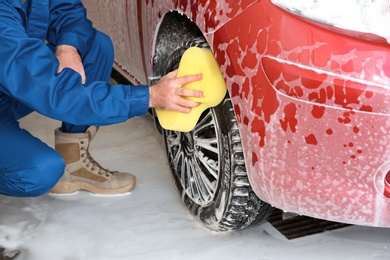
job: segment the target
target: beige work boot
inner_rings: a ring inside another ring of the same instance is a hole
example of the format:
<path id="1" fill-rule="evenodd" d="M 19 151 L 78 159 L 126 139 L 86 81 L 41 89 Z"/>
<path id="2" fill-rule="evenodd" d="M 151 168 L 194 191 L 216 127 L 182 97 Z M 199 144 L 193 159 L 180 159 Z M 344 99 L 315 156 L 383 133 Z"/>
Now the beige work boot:
<path id="1" fill-rule="evenodd" d="M 86 133 L 62 133 L 59 128 L 55 130 L 55 149 L 64 159 L 66 166 L 64 175 L 51 191 L 51 193 L 60 194 L 72 193 L 79 190 L 86 190 L 95 194 L 120 194 L 129 192 L 134 188 L 136 181 L 135 177 L 129 173 L 117 172 L 112 172 L 101 167 L 91 156 L 88 150 L 90 142 L 96 134 L 98 127 L 92 126 L 87 129 Z"/>

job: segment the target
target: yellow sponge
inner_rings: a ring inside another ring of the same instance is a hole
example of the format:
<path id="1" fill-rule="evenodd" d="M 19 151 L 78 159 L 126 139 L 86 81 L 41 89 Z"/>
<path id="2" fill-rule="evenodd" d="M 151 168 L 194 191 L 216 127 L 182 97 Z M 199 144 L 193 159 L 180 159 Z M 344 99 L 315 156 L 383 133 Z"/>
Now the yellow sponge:
<path id="1" fill-rule="evenodd" d="M 185 132 L 189 132 L 194 128 L 202 113 L 205 109 L 218 105 L 223 99 L 226 94 L 226 85 L 218 64 L 213 54 L 210 50 L 204 49 L 197 47 L 191 47 L 184 52 L 179 65 L 177 77 L 196 74 L 203 74 L 202 80 L 189 83 L 181 87 L 203 91 L 204 97 L 200 98 L 188 98 L 194 101 L 201 103 L 198 107 L 193 108 L 189 114 L 182 113 L 175 111 L 156 109 L 157 116 L 161 125 L 164 129 Z"/>

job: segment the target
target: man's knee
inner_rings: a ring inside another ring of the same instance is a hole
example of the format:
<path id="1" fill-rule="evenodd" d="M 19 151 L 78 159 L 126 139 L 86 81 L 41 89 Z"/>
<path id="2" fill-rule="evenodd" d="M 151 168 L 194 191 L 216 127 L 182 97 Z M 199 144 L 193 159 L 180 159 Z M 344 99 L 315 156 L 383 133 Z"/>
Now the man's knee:
<path id="1" fill-rule="evenodd" d="M 113 49 L 113 44 L 111 38 L 102 32 L 98 31 L 96 32 L 95 41 L 101 45 L 103 49 L 112 51 L 113 53 L 114 47 Z"/>
<path id="2" fill-rule="evenodd" d="M 0 193 L 8 196 L 25 197 L 36 197 L 44 194 L 50 191 L 62 176 L 64 172 L 65 166 L 64 162 L 61 156 L 54 152 L 44 157 L 37 159 L 32 162 L 24 169 L 17 172 L 0 175 Z"/>
<path id="3" fill-rule="evenodd" d="M 29 195 L 27 196 L 39 196 L 44 194 L 50 191 L 57 183 L 64 173 L 65 168 L 65 164 L 62 157 L 58 154 L 54 154 L 44 162 L 40 162 L 40 164 L 35 167 L 35 179 L 33 176 L 31 184 L 32 185 L 26 186 L 26 191 Z"/>
<path id="4" fill-rule="evenodd" d="M 88 51 L 83 57 L 83 63 L 86 75 L 87 84 L 92 81 L 108 81 L 110 77 L 114 60 L 114 50 L 113 45 L 111 40 L 108 36 L 101 32 L 97 31 L 92 46 Z"/>
<path id="5" fill-rule="evenodd" d="M 111 66 L 114 59 L 114 49 L 112 41 L 109 36 L 99 31 L 96 32 L 94 46 L 95 44 L 95 48 L 92 48 L 95 50 L 96 54 L 97 55 L 101 56 L 100 60 L 103 58 L 108 60 Z"/>

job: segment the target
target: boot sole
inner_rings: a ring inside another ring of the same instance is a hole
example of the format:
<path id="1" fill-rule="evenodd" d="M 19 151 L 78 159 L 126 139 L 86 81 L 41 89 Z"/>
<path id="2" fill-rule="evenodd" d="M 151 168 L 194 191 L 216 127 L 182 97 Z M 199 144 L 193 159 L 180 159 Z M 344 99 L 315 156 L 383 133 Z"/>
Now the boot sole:
<path id="1" fill-rule="evenodd" d="M 114 189 L 104 189 L 91 185 L 87 183 L 79 182 L 70 182 L 62 181 L 56 184 L 54 188 L 50 191 L 50 193 L 55 194 L 67 194 L 74 193 L 77 191 L 81 190 L 85 190 L 93 194 L 99 194 L 110 195 L 127 193 L 133 190 L 135 186 L 135 180 L 134 180 L 126 186 L 120 188 Z"/>

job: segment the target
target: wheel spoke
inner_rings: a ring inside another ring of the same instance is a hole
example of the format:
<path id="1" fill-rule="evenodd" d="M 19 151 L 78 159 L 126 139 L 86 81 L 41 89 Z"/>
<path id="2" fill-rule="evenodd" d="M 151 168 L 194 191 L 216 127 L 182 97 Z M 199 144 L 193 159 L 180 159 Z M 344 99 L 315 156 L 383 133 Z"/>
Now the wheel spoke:
<path id="1" fill-rule="evenodd" d="M 169 150 L 169 155 L 171 159 L 171 163 L 176 164 L 180 163 L 179 162 L 180 157 L 184 156 L 183 155 L 182 145 L 180 141 L 180 134 L 175 133 L 177 132 L 169 131 L 169 135 L 167 135 L 167 146 Z"/>
<path id="2" fill-rule="evenodd" d="M 210 181 L 206 176 L 205 174 L 202 174 L 202 171 L 198 164 L 195 164 L 195 168 L 198 173 L 197 176 L 197 182 L 199 182 L 199 186 L 202 187 L 202 194 L 204 194 L 203 198 L 205 202 L 206 201 L 214 195 L 215 191 L 215 185 L 212 183 Z M 215 181 L 214 182 L 215 184 Z"/>
<path id="3" fill-rule="evenodd" d="M 185 159 L 186 169 L 186 174 L 188 177 L 188 188 L 187 190 L 189 194 L 193 199 L 194 200 L 199 203 L 199 197 L 200 193 L 198 188 L 197 185 L 196 179 L 196 174 L 194 170 L 193 166 L 190 162 L 189 164 L 190 159 L 188 158 Z"/>
<path id="4" fill-rule="evenodd" d="M 196 134 L 194 135 L 198 135 L 198 133 L 200 133 L 206 130 L 207 129 L 212 128 L 214 127 L 214 123 L 212 122 L 203 122 L 203 124 L 196 125 L 196 126 L 193 131 Z M 205 121 L 206 118 L 205 118 L 201 121 Z"/>
<path id="5" fill-rule="evenodd" d="M 204 182 L 204 175 L 200 170 L 199 172 L 200 169 L 197 164 L 194 158 L 193 160 L 192 169 L 194 174 L 193 176 L 194 182 L 198 191 L 199 199 L 200 199 L 199 202 L 201 204 L 205 202 L 207 202 L 210 197 L 210 193 L 206 186 Z"/>
<path id="6" fill-rule="evenodd" d="M 218 139 L 215 137 L 211 138 L 207 138 L 209 139 L 201 138 L 196 138 L 195 141 L 195 145 L 196 147 L 200 147 L 206 150 L 213 152 L 214 154 L 218 154 L 218 146 L 217 148 L 218 143 Z"/>
<path id="7" fill-rule="evenodd" d="M 180 134 L 177 134 L 177 133 L 173 131 L 169 131 L 167 135 L 167 143 L 168 147 L 172 148 L 173 147 L 177 146 L 181 146 L 180 139 Z"/>
<path id="8" fill-rule="evenodd" d="M 208 110 L 207 114 L 202 117 L 198 122 L 195 127 L 193 131 L 195 136 L 200 132 L 204 131 L 203 130 L 208 128 L 214 125 L 214 123 L 212 119 L 212 115 L 211 110 Z"/>
<path id="9" fill-rule="evenodd" d="M 176 169 L 175 173 L 180 180 L 181 183 L 183 188 L 186 186 L 186 174 L 185 167 L 184 156 L 183 152 L 178 152 L 177 161 L 173 162 L 176 164 Z"/>
<path id="10" fill-rule="evenodd" d="M 205 167 L 209 174 L 213 176 L 213 178 L 218 179 L 218 162 L 215 161 L 204 156 L 204 155 L 201 151 L 197 151 L 195 156 L 197 157 L 198 161 L 200 161 L 204 167 Z"/>

